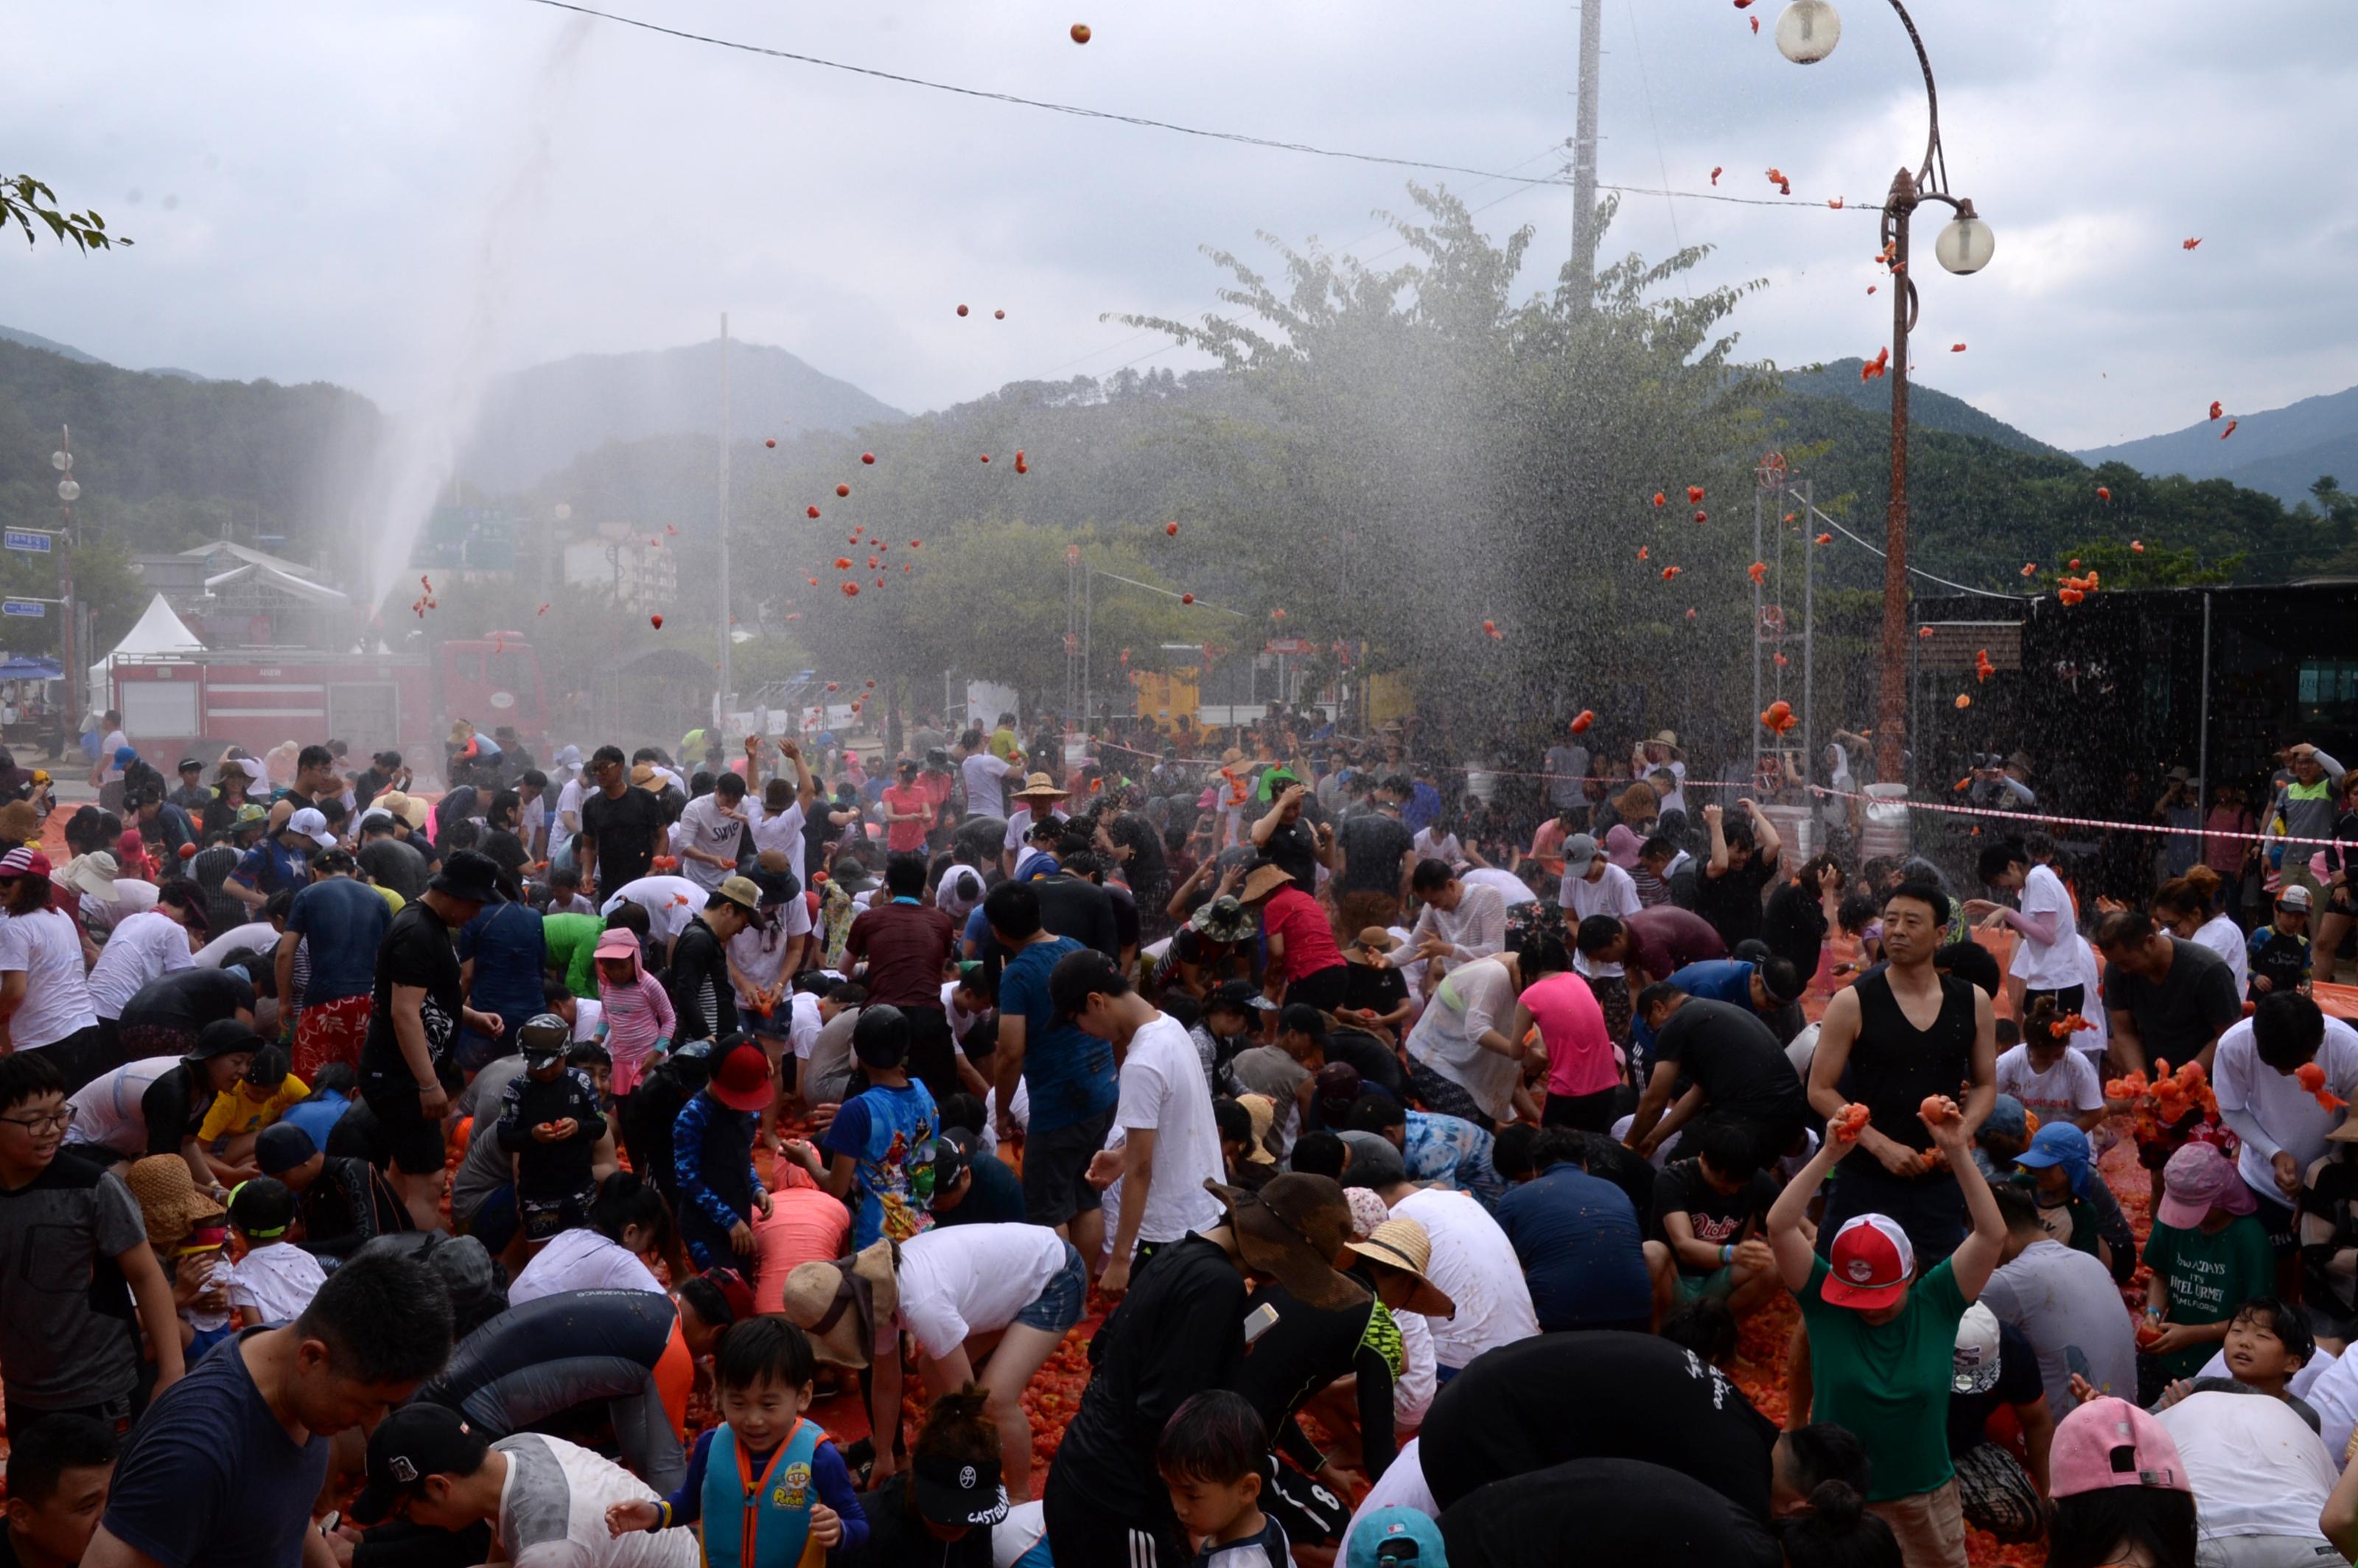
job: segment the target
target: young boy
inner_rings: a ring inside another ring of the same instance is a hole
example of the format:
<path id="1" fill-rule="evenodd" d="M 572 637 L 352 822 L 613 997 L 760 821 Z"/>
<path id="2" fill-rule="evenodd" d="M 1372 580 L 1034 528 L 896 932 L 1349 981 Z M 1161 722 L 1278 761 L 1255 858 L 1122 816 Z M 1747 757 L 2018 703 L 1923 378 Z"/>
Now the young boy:
<path id="1" fill-rule="evenodd" d="M 208 1152 L 216 1171 L 227 1179 L 239 1180 L 254 1175 L 252 1150 L 256 1134 L 309 1096 L 310 1087 L 291 1073 L 288 1054 L 280 1046 L 266 1044 L 255 1051 L 243 1076 L 233 1087 L 215 1096 L 196 1136 L 200 1146 Z"/>
<path id="2" fill-rule="evenodd" d="M 699 1271 L 751 1261 L 755 1250 L 752 1217 L 769 1217 L 773 1206 L 752 1159 L 762 1110 L 773 1100 L 773 1082 L 766 1054 L 760 1044 L 741 1033 L 728 1036 L 710 1049 L 708 1076 L 672 1121 L 671 1178 L 676 1186 L 675 1210 L 682 1241 Z"/>
<path id="3" fill-rule="evenodd" d="M 44 1414 L 74 1411 L 116 1426 L 127 1423 L 140 1371 L 139 1329 L 155 1347 L 158 1391 L 182 1376 L 183 1363 L 172 1288 L 149 1245 L 141 1209 L 120 1177 L 108 1171 L 106 1149 L 60 1152 L 69 1117 L 63 1078 L 45 1051 L 25 1050 L 0 1057 L 0 1381 L 11 1425 Z"/>
<path id="4" fill-rule="evenodd" d="M 1758 1225 L 1777 1195 L 1777 1183 L 1759 1167 L 1757 1136 L 1745 1124 L 1712 1117 L 1691 1135 L 1696 1156 L 1669 1164 L 1656 1179 L 1652 1237 L 1643 1245 L 1654 1288 L 1658 1318 L 1682 1303 L 1706 1297 L 1725 1303 L 1733 1317 L 1748 1316 L 1782 1288 L 1767 1244 L 1759 1238 Z"/>
<path id="5" fill-rule="evenodd" d="M 59 1414 L 26 1422 L 11 1431 L 12 1449 L 5 1465 L 6 1523 L 0 1534 L 0 1562 L 11 1568 L 73 1568 L 81 1559 L 103 1513 L 118 1444 L 111 1426 L 84 1415 Z"/>
<path id="6" fill-rule="evenodd" d="M 1823 1145 L 1768 1211 L 1768 1238 L 1779 1278 L 1797 1297 L 1811 1351 L 1813 1419 L 1846 1427 L 1876 1455 L 1867 1505 L 1893 1529 L 1909 1568 L 1965 1568 L 1963 1511 L 1945 1433 L 1957 1327 L 1967 1307 L 1978 1297 L 2001 1257 L 2007 1227 L 1988 1185 L 1971 1157 L 1963 1115 L 1943 1099 L 1920 1119 L 1964 1197 L 1973 1228 L 1951 1257 L 1919 1276 L 1908 1232 L 1884 1214 L 1862 1214 L 1842 1223 L 1822 1260 L 1814 1251 L 1803 1221 L 1808 1205 L 1834 1165 L 1860 1146 L 1856 1131 L 1841 1136 L 1842 1118 L 1829 1121 Z"/>
<path id="7" fill-rule="evenodd" d="M 2310 890 L 2297 884 L 2284 888 L 2276 903 L 2274 921 L 2254 932 L 2249 939 L 2247 956 L 2250 979 L 2246 1000 L 2255 1002 L 2275 992 L 2299 991 L 2307 986 L 2309 977 L 2310 948 L 2308 932 L 2311 907 Z"/>
<path id="8" fill-rule="evenodd" d="M 1998 1021 L 2000 1052 L 1996 1063 L 1997 1092 L 2013 1097 L 2043 1125 L 2067 1120 L 2090 1132 L 2104 1116 L 2104 1102 L 2096 1070 L 2087 1054 L 2071 1048 L 2071 1032 L 2062 1024 L 2063 1016 L 2050 998 L 2035 1003 L 2022 1030 L 2020 1043 L 2007 1045 L 2003 1034 L 2011 1021 Z"/>
<path id="9" fill-rule="evenodd" d="M 734 1325 L 719 1342 L 713 1362 L 713 1387 L 724 1424 L 702 1432 L 695 1442 L 685 1483 L 666 1499 L 616 1502 L 607 1511 L 607 1525 L 616 1538 L 633 1530 L 657 1532 L 702 1521 L 698 1538 L 706 1568 L 810 1568 L 838 1549 L 855 1554 L 865 1545 L 870 1529 L 842 1456 L 817 1424 L 803 1415 L 812 1402 L 816 1361 L 805 1331 L 778 1315 L 762 1315 Z"/>
<path id="10" fill-rule="evenodd" d="M 2301 1311 L 2273 1296 L 2258 1296 L 2240 1304 L 2230 1320 L 2223 1349 L 2194 1378 L 2173 1380 L 2151 1408 L 2158 1411 L 2194 1393 L 2220 1390 L 2258 1393 L 2284 1400 L 2315 1430 L 2320 1425 L 2317 1411 L 2290 1391 L 2293 1381 L 2315 1357 L 2317 1348 L 2314 1334 Z"/>
<path id="11" fill-rule="evenodd" d="M 817 1169 L 816 1152 L 809 1153 L 810 1173 L 829 1195 L 841 1198 L 858 1183 L 858 1198 L 851 1244 L 855 1253 L 882 1238 L 904 1242 L 928 1227 L 934 1174 L 929 1157 L 938 1117 L 934 1098 L 924 1084 L 913 1081 L 904 1068 L 911 1028 L 898 1007 L 874 1003 L 862 1011 L 853 1029 L 853 1052 L 869 1076 L 871 1087 L 842 1104 L 820 1141 L 832 1159 L 827 1170 Z"/>
<path id="12" fill-rule="evenodd" d="M 1261 1467 L 1270 1450 L 1266 1429 L 1251 1403 L 1239 1394 L 1224 1390 L 1191 1395 L 1173 1414 L 1161 1437 L 1155 1458 L 1180 1524 L 1197 1547 L 1193 1568 L 1292 1568 L 1291 1548 L 1282 1525 L 1260 1510 Z"/>
<path id="13" fill-rule="evenodd" d="M 497 1131 L 501 1147 L 515 1156 L 517 1206 L 527 1245 L 535 1250 L 563 1230 L 584 1224 L 596 1187 L 592 1159 L 607 1128 L 597 1091 L 587 1074 L 569 1068 L 565 1058 L 571 1045 L 569 1026 L 553 1013 L 540 1013 L 525 1022 L 518 1033 L 526 1070 L 505 1088 Z"/>
<path id="14" fill-rule="evenodd" d="M 231 1195 L 228 1218 L 245 1247 L 242 1257 L 215 1277 L 226 1291 L 230 1303 L 241 1312 L 247 1325 L 289 1322 L 298 1317 L 323 1283 L 326 1276 L 314 1256 L 287 1239 L 297 1217 L 297 1195 L 282 1181 L 258 1176 L 241 1184 Z"/>

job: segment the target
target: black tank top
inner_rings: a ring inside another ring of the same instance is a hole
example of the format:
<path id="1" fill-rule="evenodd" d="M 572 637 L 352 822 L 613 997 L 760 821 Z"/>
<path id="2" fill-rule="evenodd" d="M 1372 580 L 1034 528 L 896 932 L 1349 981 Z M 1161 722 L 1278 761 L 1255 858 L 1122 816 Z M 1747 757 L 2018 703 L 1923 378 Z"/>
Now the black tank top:
<path id="1" fill-rule="evenodd" d="M 1974 989 L 1971 982 L 1951 975 L 1941 976 L 1941 1011 L 1929 1029 L 1919 1030 L 1905 1014 L 1884 971 L 1861 979 L 1855 987 L 1861 1012 L 1859 1033 L 1849 1054 L 1847 1074 L 1853 1098 L 1868 1106 L 1873 1128 L 1898 1142 L 1921 1151 L 1931 1148 L 1931 1137 L 1918 1115 L 1923 1098 L 1937 1093 L 1958 1098 L 1970 1070 L 1975 1033 Z"/>

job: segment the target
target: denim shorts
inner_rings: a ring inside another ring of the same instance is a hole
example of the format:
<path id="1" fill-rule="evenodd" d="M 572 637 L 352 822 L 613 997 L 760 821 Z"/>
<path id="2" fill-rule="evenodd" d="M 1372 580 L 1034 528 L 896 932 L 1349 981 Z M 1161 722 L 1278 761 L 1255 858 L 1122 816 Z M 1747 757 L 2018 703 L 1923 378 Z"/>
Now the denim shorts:
<path id="1" fill-rule="evenodd" d="M 1063 1268 L 1052 1278 L 1035 1300 L 1017 1313 L 1012 1322 L 1060 1335 L 1078 1322 L 1083 1314 L 1089 1280 L 1079 1251 L 1068 1241 L 1065 1245 L 1065 1262 Z"/>

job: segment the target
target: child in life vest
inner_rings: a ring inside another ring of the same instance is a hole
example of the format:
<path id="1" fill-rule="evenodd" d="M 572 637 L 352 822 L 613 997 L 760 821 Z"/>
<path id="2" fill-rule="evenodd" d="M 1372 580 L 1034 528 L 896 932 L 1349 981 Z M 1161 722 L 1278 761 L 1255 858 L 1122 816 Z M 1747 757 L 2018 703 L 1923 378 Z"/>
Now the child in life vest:
<path id="1" fill-rule="evenodd" d="M 663 1501 L 620 1502 L 608 1509 L 607 1521 L 611 1534 L 695 1526 L 706 1568 L 819 1568 L 837 1549 L 856 1552 L 868 1541 L 869 1526 L 839 1451 L 804 1413 L 812 1400 L 816 1357 L 803 1330 L 780 1316 L 758 1316 L 730 1325 L 716 1348 L 713 1365 L 714 1393 L 725 1423 L 698 1436 L 682 1487 Z"/>

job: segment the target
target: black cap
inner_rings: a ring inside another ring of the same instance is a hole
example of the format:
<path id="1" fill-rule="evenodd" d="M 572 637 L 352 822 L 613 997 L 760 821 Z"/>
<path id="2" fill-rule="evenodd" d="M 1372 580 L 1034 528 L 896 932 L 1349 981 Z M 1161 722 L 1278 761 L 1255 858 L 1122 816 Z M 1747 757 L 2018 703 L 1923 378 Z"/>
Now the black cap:
<path id="1" fill-rule="evenodd" d="M 239 1184 L 231 1194 L 227 1211 L 232 1223 L 253 1242 L 271 1242 L 283 1238 L 297 1214 L 297 1200 L 291 1189 L 272 1176 L 258 1176 Z"/>
<path id="2" fill-rule="evenodd" d="M 938 1454 L 916 1456 L 912 1463 L 912 1491 L 919 1514 L 935 1524 L 955 1527 L 989 1527 L 1001 1520 L 1009 1511 L 1008 1498 L 1001 1482 L 1000 1465 L 994 1457 L 968 1462 Z"/>
<path id="3" fill-rule="evenodd" d="M 367 1482 L 348 1510 L 354 1522 L 372 1526 L 390 1517 L 403 1498 L 414 1495 L 426 1477 L 436 1475 L 471 1476 L 481 1466 L 490 1441 L 475 1430 L 454 1410 L 423 1401 L 406 1406 L 386 1416 L 371 1435 L 366 1453 Z"/>
<path id="4" fill-rule="evenodd" d="M 978 1157 L 976 1135 L 962 1127 L 941 1128 L 934 1141 L 934 1190 L 937 1195 L 953 1184 L 960 1173 L 970 1167 Z"/>
<path id="5" fill-rule="evenodd" d="M 1206 1000 L 1205 1010 L 1222 1008 L 1241 1012 L 1273 1011 L 1273 1006 L 1258 988 L 1247 979 L 1229 979 L 1216 987 Z"/>
<path id="6" fill-rule="evenodd" d="M 257 1135 L 254 1148 L 257 1168 L 266 1176 L 276 1176 L 307 1162 L 319 1152 L 310 1134 L 298 1125 L 282 1120 L 263 1129 Z"/>
<path id="7" fill-rule="evenodd" d="M 1298 1031 L 1321 1043 L 1325 1041 L 1327 1033 L 1325 1019 L 1317 1008 L 1305 1003 L 1290 1003 L 1282 1010 L 1279 1018 L 1280 1031 Z"/>
<path id="8" fill-rule="evenodd" d="M 201 771 L 204 765 L 200 761 L 195 758 L 182 758 L 178 764 L 176 772 Z"/>

